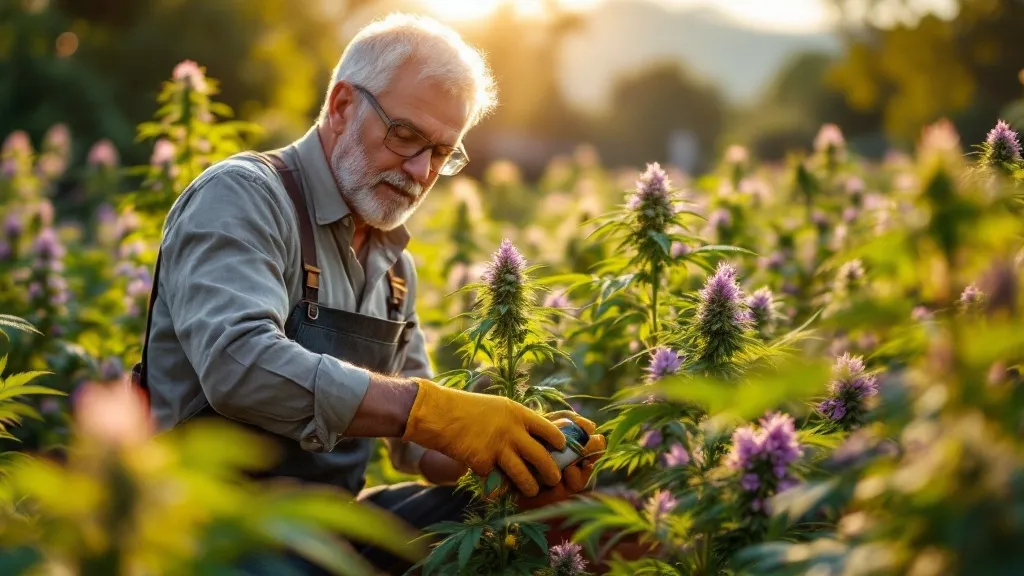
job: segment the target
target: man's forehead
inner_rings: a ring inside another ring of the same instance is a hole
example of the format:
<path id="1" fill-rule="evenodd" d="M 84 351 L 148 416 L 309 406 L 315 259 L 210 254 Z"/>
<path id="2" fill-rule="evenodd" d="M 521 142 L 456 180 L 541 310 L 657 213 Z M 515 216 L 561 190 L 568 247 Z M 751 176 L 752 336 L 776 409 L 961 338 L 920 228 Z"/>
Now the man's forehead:
<path id="1" fill-rule="evenodd" d="M 438 82 L 429 80 L 419 80 L 418 69 L 403 67 L 397 71 L 389 87 L 380 94 L 381 104 L 393 121 L 402 121 L 410 125 L 435 142 L 452 145 L 459 141 L 464 132 L 471 113 L 471 102 L 464 98 L 455 97 Z"/>

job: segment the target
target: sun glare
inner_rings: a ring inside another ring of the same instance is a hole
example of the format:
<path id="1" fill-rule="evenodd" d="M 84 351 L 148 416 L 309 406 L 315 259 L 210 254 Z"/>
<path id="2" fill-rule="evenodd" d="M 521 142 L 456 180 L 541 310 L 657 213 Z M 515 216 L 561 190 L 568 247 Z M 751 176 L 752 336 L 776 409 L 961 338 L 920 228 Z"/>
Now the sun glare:
<path id="1" fill-rule="evenodd" d="M 503 5 L 508 4 L 514 6 L 515 12 L 521 16 L 540 16 L 545 13 L 547 1 L 543 0 L 421 0 L 424 5 L 440 19 L 454 21 L 464 21 L 484 18 L 490 15 Z M 598 4 L 602 0 L 555 0 L 560 7 L 573 10 L 590 8 Z"/>

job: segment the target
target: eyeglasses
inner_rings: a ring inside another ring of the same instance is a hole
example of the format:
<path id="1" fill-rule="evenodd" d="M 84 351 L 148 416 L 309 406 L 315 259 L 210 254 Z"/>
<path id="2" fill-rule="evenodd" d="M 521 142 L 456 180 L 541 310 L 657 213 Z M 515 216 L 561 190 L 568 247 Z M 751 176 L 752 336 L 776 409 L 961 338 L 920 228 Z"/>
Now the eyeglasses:
<path id="1" fill-rule="evenodd" d="M 352 86 L 364 94 L 381 119 L 387 125 L 388 130 L 383 142 L 386 148 L 396 154 L 405 158 L 413 158 L 427 150 L 431 150 L 430 163 L 430 170 L 440 175 L 450 176 L 458 173 L 469 161 L 467 154 L 461 147 L 454 147 L 435 143 L 421 134 L 418 130 L 407 124 L 400 121 L 392 121 L 369 90 L 359 85 Z"/>

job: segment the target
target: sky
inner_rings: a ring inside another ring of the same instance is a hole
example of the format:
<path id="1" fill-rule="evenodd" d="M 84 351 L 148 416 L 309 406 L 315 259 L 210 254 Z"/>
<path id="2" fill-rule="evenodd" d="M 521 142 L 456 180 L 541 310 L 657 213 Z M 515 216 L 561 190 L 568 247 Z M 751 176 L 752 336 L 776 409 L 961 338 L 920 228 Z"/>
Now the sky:
<path id="1" fill-rule="evenodd" d="M 830 15 L 826 0 L 651 0 L 667 7 L 680 9 L 701 6 L 710 6 L 718 9 L 752 27 L 793 32 L 818 31 L 828 28 Z M 440 18 L 456 20 L 467 20 L 486 16 L 505 0 L 423 0 Z M 516 0 L 516 9 L 523 13 L 537 13 L 543 9 L 544 0 Z M 563 7 L 583 10 L 609 0 L 557 0 Z"/>
<path id="2" fill-rule="evenodd" d="M 732 17 L 737 21 L 752 28 L 782 32 L 796 33 L 819 32 L 830 29 L 836 16 L 830 0 L 648 0 L 670 8 L 684 9 L 698 7 L 712 7 Z M 486 16 L 502 3 L 514 1 L 518 11 L 525 14 L 542 13 L 545 0 L 421 0 L 440 18 L 452 20 L 470 20 Z M 944 15 L 950 15 L 955 0 L 906 0 L 912 6 L 931 10 Z M 584 10 L 601 3 L 616 0 L 554 0 L 566 8 Z M 878 23 L 886 25 L 888 18 L 883 9 Z"/>

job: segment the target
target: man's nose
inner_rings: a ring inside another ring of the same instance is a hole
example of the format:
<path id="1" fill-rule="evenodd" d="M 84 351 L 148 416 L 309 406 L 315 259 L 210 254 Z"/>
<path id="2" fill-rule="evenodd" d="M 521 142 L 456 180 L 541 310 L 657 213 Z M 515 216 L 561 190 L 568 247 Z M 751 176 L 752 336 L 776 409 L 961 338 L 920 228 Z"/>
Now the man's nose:
<path id="1" fill-rule="evenodd" d="M 430 163 L 432 150 L 428 149 L 418 155 L 405 161 L 403 167 L 405 171 L 421 185 L 425 185 L 429 179 L 430 175 Z"/>

